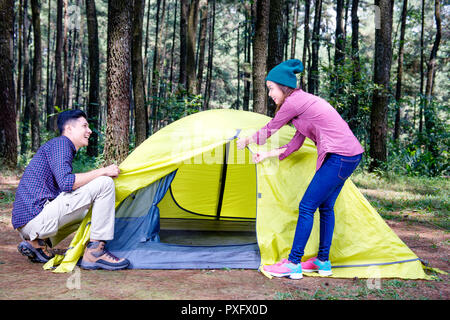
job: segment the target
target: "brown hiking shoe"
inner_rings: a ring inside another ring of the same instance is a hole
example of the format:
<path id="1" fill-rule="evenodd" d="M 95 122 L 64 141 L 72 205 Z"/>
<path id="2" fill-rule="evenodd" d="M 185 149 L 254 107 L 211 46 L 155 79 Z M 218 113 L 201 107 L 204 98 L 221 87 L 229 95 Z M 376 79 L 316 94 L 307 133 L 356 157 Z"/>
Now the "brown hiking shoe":
<path id="1" fill-rule="evenodd" d="M 96 269 L 117 270 L 124 269 L 129 266 L 129 260 L 123 258 L 119 258 L 115 256 L 109 252 L 105 249 L 105 242 L 101 241 L 94 241 L 88 243 L 86 249 L 85 249 L 83 258 L 81 262 L 80 267 L 84 269 Z"/>

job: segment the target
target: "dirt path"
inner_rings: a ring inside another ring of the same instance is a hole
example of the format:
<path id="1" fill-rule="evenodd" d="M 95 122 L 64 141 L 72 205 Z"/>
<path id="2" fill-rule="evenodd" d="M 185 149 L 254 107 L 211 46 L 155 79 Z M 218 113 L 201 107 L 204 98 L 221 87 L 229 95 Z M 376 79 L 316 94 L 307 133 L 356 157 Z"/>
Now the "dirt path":
<path id="1" fill-rule="evenodd" d="M 17 232 L 13 230 L 11 223 L 12 198 L 18 183 L 17 178 L 0 178 L 0 299 L 7 300 L 22 299 L 26 300 L 37 299 L 52 300 L 69 299 L 152 299 L 173 300 L 180 299 L 225 300 L 322 299 L 352 299 L 365 300 L 400 299 L 405 300 L 418 299 L 449 300 L 448 275 L 439 275 L 440 281 L 427 281 L 383 279 L 378 289 L 369 289 L 365 279 L 330 279 L 314 277 L 305 277 L 301 280 L 279 279 L 269 279 L 255 270 L 128 270 L 115 272 L 101 271 L 89 271 L 77 269 L 72 274 L 56 274 L 42 269 L 42 265 L 32 263 L 18 253 L 17 248 L 20 238 Z M 410 248 L 421 258 L 427 261 L 434 267 L 449 271 L 449 236 L 445 231 L 428 225 L 413 223 L 407 221 L 388 221 L 389 225 Z M 67 239 L 57 247 L 65 248 L 71 239 Z"/>

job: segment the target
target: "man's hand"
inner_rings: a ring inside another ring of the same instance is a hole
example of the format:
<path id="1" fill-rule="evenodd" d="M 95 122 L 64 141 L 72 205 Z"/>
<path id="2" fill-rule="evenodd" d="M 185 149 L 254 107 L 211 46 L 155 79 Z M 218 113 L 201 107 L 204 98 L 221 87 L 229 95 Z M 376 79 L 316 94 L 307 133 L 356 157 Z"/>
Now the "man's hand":
<path id="1" fill-rule="evenodd" d="M 118 166 L 114 164 L 112 164 L 108 166 L 103 168 L 104 170 L 104 175 L 113 178 L 117 178 L 120 172 L 120 170 Z"/>
<path id="2" fill-rule="evenodd" d="M 79 173 L 75 174 L 75 181 L 72 189 L 75 190 L 80 187 L 84 185 L 101 176 L 107 176 L 113 178 L 117 178 L 120 172 L 120 170 L 117 165 L 113 164 L 109 165 L 109 166 L 97 169 L 84 173 Z"/>

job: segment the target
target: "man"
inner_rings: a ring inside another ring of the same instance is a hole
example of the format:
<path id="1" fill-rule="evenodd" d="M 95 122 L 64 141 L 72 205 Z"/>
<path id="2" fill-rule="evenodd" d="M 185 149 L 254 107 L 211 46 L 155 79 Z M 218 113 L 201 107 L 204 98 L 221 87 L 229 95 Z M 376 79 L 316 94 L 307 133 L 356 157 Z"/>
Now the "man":
<path id="1" fill-rule="evenodd" d="M 129 264 L 128 260 L 115 257 L 105 249 L 105 241 L 112 240 L 114 235 L 115 203 L 115 186 L 112 178 L 117 177 L 120 171 L 116 165 L 112 165 L 84 173 L 72 174 L 72 162 L 77 151 L 82 147 L 87 146 L 89 137 L 92 132 L 89 127 L 85 113 L 80 110 L 67 110 L 58 115 L 58 128 L 61 135 L 49 141 L 39 149 L 25 170 L 17 190 L 12 215 L 12 223 L 14 228 L 18 230 L 23 240 L 18 246 L 19 252 L 28 257 L 31 261 L 45 263 L 54 256 L 47 247 L 54 247 L 77 228 L 92 206 L 91 231 L 90 240 L 86 247 L 80 266 L 85 269 L 100 269 L 117 270 L 127 268 Z"/>

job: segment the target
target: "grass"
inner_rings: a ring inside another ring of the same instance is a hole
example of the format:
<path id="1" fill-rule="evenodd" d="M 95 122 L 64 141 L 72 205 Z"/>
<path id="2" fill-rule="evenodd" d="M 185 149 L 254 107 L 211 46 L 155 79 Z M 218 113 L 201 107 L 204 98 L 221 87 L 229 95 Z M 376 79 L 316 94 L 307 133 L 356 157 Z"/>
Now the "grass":
<path id="1" fill-rule="evenodd" d="M 0 204 L 10 204 L 14 202 L 15 196 L 14 192 L 7 190 L 0 190 Z"/>
<path id="2" fill-rule="evenodd" d="M 289 292 L 277 292 L 274 297 L 275 300 L 295 300 L 299 299 L 304 300 L 367 300 L 371 299 L 382 300 L 398 300 L 415 299 L 426 300 L 426 296 L 420 296 L 418 297 L 410 291 L 416 289 L 419 284 L 415 281 L 387 280 L 379 280 L 375 285 L 371 286 L 367 283 L 367 280 L 357 279 L 359 280 L 354 280 L 352 284 L 331 286 L 327 283 L 322 283 L 316 290 L 296 290 Z"/>
<path id="3" fill-rule="evenodd" d="M 447 178 L 411 177 L 386 174 L 382 176 L 365 172 L 357 172 L 352 176 L 352 180 L 359 189 L 380 214 L 384 219 L 400 219 L 407 218 L 412 221 L 423 223 L 428 223 L 448 231 L 450 228 L 449 222 L 450 204 L 450 180 Z"/>

